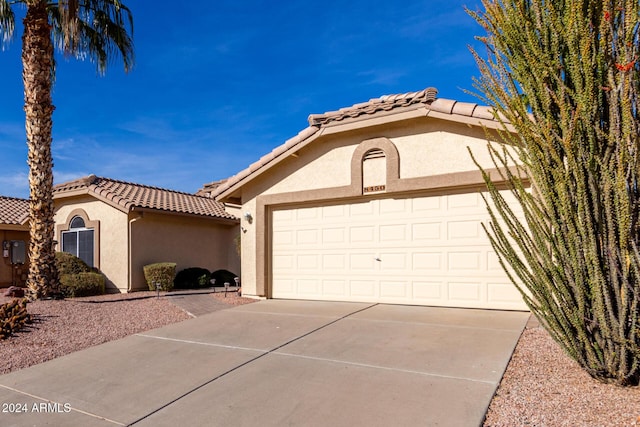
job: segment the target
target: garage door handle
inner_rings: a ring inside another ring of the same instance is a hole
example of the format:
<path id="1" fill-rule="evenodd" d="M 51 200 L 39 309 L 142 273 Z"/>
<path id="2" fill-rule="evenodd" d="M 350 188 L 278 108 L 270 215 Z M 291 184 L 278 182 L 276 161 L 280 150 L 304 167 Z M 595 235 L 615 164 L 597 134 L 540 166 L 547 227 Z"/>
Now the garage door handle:
<path id="1" fill-rule="evenodd" d="M 374 260 L 380 262 L 381 262 L 381 259 L 378 257 L 374 257 Z"/>

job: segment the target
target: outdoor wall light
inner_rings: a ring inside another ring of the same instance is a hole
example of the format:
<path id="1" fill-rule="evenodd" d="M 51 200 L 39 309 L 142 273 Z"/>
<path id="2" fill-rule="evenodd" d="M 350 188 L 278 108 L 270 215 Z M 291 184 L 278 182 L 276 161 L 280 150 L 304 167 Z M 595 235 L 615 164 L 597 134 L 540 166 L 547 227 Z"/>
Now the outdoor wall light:
<path id="1" fill-rule="evenodd" d="M 245 212 L 243 216 L 246 221 L 251 224 L 253 220 L 253 218 L 250 212 Z"/>

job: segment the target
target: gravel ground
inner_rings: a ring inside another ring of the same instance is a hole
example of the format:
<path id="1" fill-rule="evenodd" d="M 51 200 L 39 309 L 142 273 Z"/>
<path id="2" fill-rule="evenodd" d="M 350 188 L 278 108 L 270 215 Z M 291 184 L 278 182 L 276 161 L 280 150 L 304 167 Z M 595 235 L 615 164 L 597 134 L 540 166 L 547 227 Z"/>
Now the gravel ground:
<path id="1" fill-rule="evenodd" d="M 640 387 L 624 388 L 598 382 L 585 373 L 574 361 L 569 358 L 541 327 L 535 326 L 526 329 L 520 339 L 500 385 L 490 405 L 484 426 L 573 426 L 609 426 L 613 427 L 630 426 L 640 426 Z"/>
<path id="2" fill-rule="evenodd" d="M 524 331 L 488 411 L 484 426 L 590 426 L 640 426 L 640 387 L 622 388 L 597 382 L 590 377 L 568 358 L 546 332 L 534 323 Z M 60 301 L 35 301 L 27 306 L 35 321 L 24 331 L 7 340 L 0 341 L 0 375 L 36 364 L 88 347 L 191 318 L 166 298 L 156 299 L 154 292 L 138 292 L 131 294 L 108 295 Z M 239 297 L 234 293 L 210 295 L 228 305 L 247 304 L 256 300 Z M 11 300 L 0 296 L 0 304 Z"/>

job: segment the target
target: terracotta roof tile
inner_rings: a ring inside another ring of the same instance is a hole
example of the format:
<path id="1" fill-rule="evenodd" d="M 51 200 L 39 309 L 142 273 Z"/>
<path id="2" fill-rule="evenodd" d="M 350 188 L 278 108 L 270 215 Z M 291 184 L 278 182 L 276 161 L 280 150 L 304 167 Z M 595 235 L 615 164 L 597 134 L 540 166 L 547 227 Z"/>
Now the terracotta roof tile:
<path id="1" fill-rule="evenodd" d="M 325 125 L 331 122 L 345 120 L 345 119 L 358 117 L 362 115 L 371 115 L 381 111 L 389 111 L 397 108 L 410 106 L 416 104 L 429 104 L 436 99 L 437 90 L 431 87 L 420 91 L 394 95 L 388 95 L 378 98 L 372 99 L 367 102 L 356 104 L 350 107 L 342 108 L 336 111 L 310 115 L 308 121 L 311 126 Z"/>
<path id="2" fill-rule="evenodd" d="M 221 180 L 215 181 L 210 183 L 204 184 L 202 188 L 197 191 L 196 194 L 197 196 L 210 197 L 212 192 L 221 185 L 225 183 L 227 179 L 223 179 Z"/>
<path id="3" fill-rule="evenodd" d="M 3 196 L 0 196 L 0 224 L 21 225 L 25 224 L 28 220 L 29 216 L 29 200 L 25 199 L 15 198 Z"/>
<path id="4" fill-rule="evenodd" d="M 128 211 L 134 208 L 144 208 L 177 213 L 196 215 L 228 219 L 237 219 L 225 211 L 224 205 L 208 197 L 149 186 L 89 175 L 80 179 L 60 184 L 54 186 L 54 196 L 60 197 L 69 192 L 85 189 L 88 194 L 93 194 L 105 200 L 113 203 Z"/>
<path id="5" fill-rule="evenodd" d="M 362 120 L 380 114 L 388 114 L 421 108 L 426 109 L 426 116 L 431 111 L 451 115 L 452 120 L 468 117 L 481 120 L 495 120 L 494 113 L 491 108 L 473 103 L 465 103 L 443 98 L 437 98 L 437 89 L 430 87 L 420 91 L 401 94 L 387 95 L 348 107 L 322 114 L 313 114 L 308 117 L 309 127 L 304 129 L 281 145 L 273 149 L 270 155 L 266 155 L 219 186 L 211 193 L 213 197 L 220 195 L 235 186 L 253 173 L 258 172 L 270 163 L 312 137 L 324 127 L 334 125 L 344 121 Z"/>

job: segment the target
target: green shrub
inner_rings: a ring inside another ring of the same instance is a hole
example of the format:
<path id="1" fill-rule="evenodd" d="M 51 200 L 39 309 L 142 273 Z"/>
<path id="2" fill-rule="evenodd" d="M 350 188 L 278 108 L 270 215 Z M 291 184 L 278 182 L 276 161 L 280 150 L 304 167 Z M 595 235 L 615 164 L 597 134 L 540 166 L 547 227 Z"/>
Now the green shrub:
<path id="1" fill-rule="evenodd" d="M 91 272 L 92 268 L 87 265 L 84 261 L 77 257 L 69 253 L 65 252 L 56 252 L 55 256 L 56 260 L 56 265 L 58 269 L 60 276 L 70 274 L 74 274 Z"/>
<path id="2" fill-rule="evenodd" d="M 180 289 L 187 289 L 202 288 L 210 286 L 211 273 L 207 269 L 196 267 L 184 269 L 178 272 L 174 280 L 174 287 Z"/>
<path id="3" fill-rule="evenodd" d="M 161 263 L 157 263 L 146 265 L 143 268 L 146 281 L 150 290 L 156 290 L 156 284 L 160 285 L 160 290 L 169 291 L 173 289 L 173 281 L 176 274 L 176 263 L 163 262 Z"/>
<path id="4" fill-rule="evenodd" d="M 99 273 L 91 272 L 81 272 L 83 273 L 71 274 L 65 274 L 60 276 L 61 291 L 65 297 L 76 297 L 100 295 L 105 293 L 105 276 Z"/>
<path id="5" fill-rule="evenodd" d="M 234 278 L 239 276 L 227 270 L 222 269 L 216 271 L 211 274 L 211 278 L 216 280 L 214 286 L 218 287 L 223 286 L 225 282 L 228 282 L 231 286 L 235 286 Z"/>

